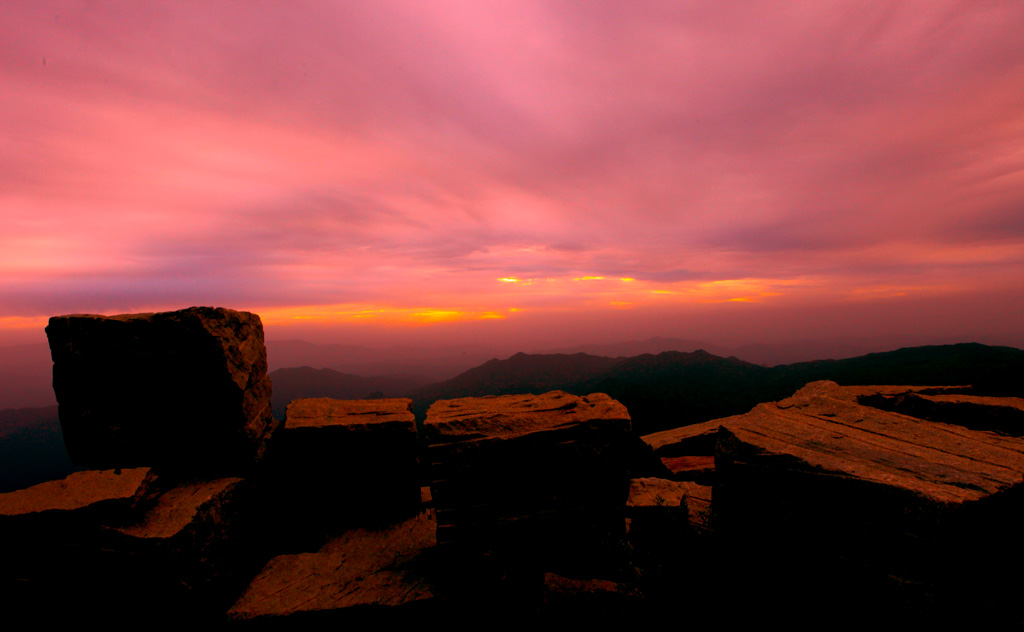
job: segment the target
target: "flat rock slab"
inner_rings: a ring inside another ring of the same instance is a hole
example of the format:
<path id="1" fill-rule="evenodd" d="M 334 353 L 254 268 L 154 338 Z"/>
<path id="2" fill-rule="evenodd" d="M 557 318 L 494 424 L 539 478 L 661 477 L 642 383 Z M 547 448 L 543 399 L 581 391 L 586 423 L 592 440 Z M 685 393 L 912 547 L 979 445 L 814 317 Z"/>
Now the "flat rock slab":
<path id="1" fill-rule="evenodd" d="M 560 391 L 552 391 L 541 395 L 513 395 L 443 400 L 434 403 L 428 411 L 424 426 L 425 440 L 432 445 L 461 441 L 485 439 L 504 440 L 541 432 L 560 430 L 597 422 L 605 422 L 628 430 L 630 423 L 629 413 L 623 405 L 605 394 L 599 393 L 579 397 Z"/>
<path id="2" fill-rule="evenodd" d="M 0 520 L 7 518 L 76 513 L 94 513 L 104 509 L 116 507 L 127 509 L 136 503 L 146 491 L 151 480 L 149 467 L 120 470 L 89 470 L 74 473 L 62 480 L 46 482 L 21 490 L 0 494 Z"/>
<path id="3" fill-rule="evenodd" d="M 434 595 L 429 579 L 419 570 L 420 556 L 435 544 L 435 524 L 426 512 L 390 528 L 378 530 L 356 529 L 330 541 L 317 552 L 280 556 L 272 559 L 252 582 L 228 613 L 229 618 L 235 620 L 284 617 L 302 614 L 319 613 L 371 606 L 396 608 L 432 599 Z"/>
<path id="4" fill-rule="evenodd" d="M 232 470 L 249 464 L 260 457 L 268 435 L 274 428 L 270 405 L 271 390 L 262 325 L 258 315 L 213 307 L 196 307 L 173 312 L 109 316 L 73 315 L 52 317 L 46 329 L 54 365 L 54 385 L 65 442 L 73 463 L 94 468 L 152 466 L 185 470 Z"/>
<path id="5" fill-rule="evenodd" d="M 555 390 L 542 395 L 514 395 L 437 401 L 428 411 L 423 430 L 430 444 L 432 495 L 438 518 L 438 539 L 443 543 L 457 542 L 475 547 L 511 547 L 517 556 L 553 549 L 567 550 L 587 537 L 602 538 L 624 530 L 624 505 L 628 488 L 627 454 L 631 420 L 624 406 L 603 393 L 579 397 Z"/>
<path id="6" fill-rule="evenodd" d="M 933 502 L 958 504 L 982 499 L 1020 484 L 1024 479 L 1024 441 L 991 433 L 977 432 L 957 426 L 928 422 L 858 404 L 854 393 L 830 382 L 814 382 L 791 397 L 777 403 L 759 405 L 749 413 L 722 425 L 717 460 L 750 460 L 775 454 L 793 470 L 805 470 L 809 473 L 827 473 L 901 489 Z"/>
<path id="7" fill-rule="evenodd" d="M 1024 489 L 1024 439 L 923 420 L 857 403 L 868 387 L 846 388 L 831 382 L 813 382 L 783 401 L 760 405 L 747 414 L 721 425 L 717 447 L 713 512 L 715 533 L 730 557 L 723 565 L 755 561 L 734 573 L 761 573 L 759 591 L 769 586 L 778 591 L 777 598 L 808 590 L 808 603 L 820 603 L 823 611 L 857 604 L 861 609 L 886 595 L 900 594 L 899 603 L 919 603 L 961 616 L 999 611 L 997 595 L 1012 595 L 1015 603 L 1023 593 L 1019 581 L 1008 581 L 1024 558 L 1019 533 L 1024 524 L 1021 499 Z"/>
<path id="8" fill-rule="evenodd" d="M 741 416 L 733 416 L 667 430 L 642 436 L 641 440 L 660 458 L 665 458 L 679 456 L 713 456 L 718 430 L 722 424 L 736 419 Z"/>
<path id="9" fill-rule="evenodd" d="M 415 434 L 415 420 L 410 408 L 412 400 L 403 398 L 360 400 L 343 400 L 327 398 L 309 398 L 292 401 L 287 407 L 285 428 L 289 429 L 339 427 L 355 431 L 366 431 L 381 427 L 384 424 L 394 424 L 408 432 Z"/>
<path id="10" fill-rule="evenodd" d="M 683 481 L 687 480 L 712 482 L 715 469 L 715 461 L 713 456 L 682 456 L 680 457 L 670 457 L 661 459 L 663 465 L 673 480 Z"/>

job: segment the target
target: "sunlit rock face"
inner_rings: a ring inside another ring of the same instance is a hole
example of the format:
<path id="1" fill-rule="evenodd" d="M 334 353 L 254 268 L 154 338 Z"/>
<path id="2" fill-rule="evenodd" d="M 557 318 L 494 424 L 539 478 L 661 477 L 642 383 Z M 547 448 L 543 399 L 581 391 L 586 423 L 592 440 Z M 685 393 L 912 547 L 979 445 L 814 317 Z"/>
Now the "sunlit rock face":
<path id="1" fill-rule="evenodd" d="M 59 415 L 69 455 L 75 464 L 92 468 L 148 466 L 196 471 L 232 472 L 258 459 L 273 427 L 270 404 L 271 391 L 262 324 L 258 315 L 221 308 L 195 307 L 173 312 L 109 316 L 71 315 L 52 317 L 46 329 L 54 365 L 54 388 L 59 405 Z"/>

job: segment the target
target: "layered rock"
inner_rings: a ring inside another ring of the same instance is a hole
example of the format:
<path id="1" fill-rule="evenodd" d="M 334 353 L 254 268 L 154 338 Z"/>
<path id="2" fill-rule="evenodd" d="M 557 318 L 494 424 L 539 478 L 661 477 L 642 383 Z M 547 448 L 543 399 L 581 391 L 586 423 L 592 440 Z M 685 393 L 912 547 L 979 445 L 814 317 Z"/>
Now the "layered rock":
<path id="1" fill-rule="evenodd" d="M 273 620 L 286 617 L 290 620 L 327 619 L 333 617 L 358 617 L 361 613 L 379 617 L 382 609 L 405 609 L 424 605 L 435 599 L 426 554 L 435 544 L 435 524 L 429 513 L 425 512 L 389 528 L 350 530 L 331 540 L 316 552 L 279 556 L 272 559 L 254 579 L 228 613 L 229 618 L 235 620 Z M 368 613 L 361 610 L 372 607 Z"/>
<path id="2" fill-rule="evenodd" d="M 52 317 L 46 329 L 54 365 L 54 388 L 58 401 L 60 419 L 70 457 L 78 465 L 91 468 L 149 466 L 190 471 L 228 471 L 240 469 L 258 459 L 274 426 L 270 406 L 271 384 L 268 375 L 262 324 L 257 315 L 220 308 L 196 307 L 173 312 L 111 316 L 75 315 Z"/>
<path id="3" fill-rule="evenodd" d="M 437 516 L 439 541 L 479 550 L 502 550 L 523 561 L 547 554 L 557 557 L 587 544 L 619 538 L 624 530 L 624 505 L 628 488 L 626 460 L 630 428 L 629 414 L 621 404 L 602 393 L 579 397 L 558 390 L 541 395 L 515 395 L 437 401 L 428 411 L 424 426 L 431 461 L 432 494 Z"/>
<path id="4" fill-rule="evenodd" d="M 302 541 L 314 548 L 320 544 L 316 539 L 351 526 L 363 526 L 417 513 L 420 502 L 415 419 L 410 410 L 411 399 L 342 400 L 318 398 L 295 400 L 287 408 L 285 425 L 277 439 L 271 472 L 276 496 L 276 511 L 284 520 L 279 529 L 290 535 L 296 546 Z"/>
<path id="5" fill-rule="evenodd" d="M 916 419 L 858 404 L 865 387 L 844 388 L 830 382 L 814 382 L 784 401 L 762 405 L 721 425 L 716 454 L 717 475 L 713 508 L 716 533 L 739 559 L 762 556 L 761 569 L 784 563 L 797 577 L 786 575 L 820 604 L 853 603 L 871 586 L 871 599 L 901 591 L 900 601 L 939 612 L 956 607 L 958 615 L 986 607 L 981 604 L 1020 593 L 1018 584 L 1003 584 L 1001 578 L 1022 559 L 1018 531 L 1023 525 L 1020 499 L 1024 493 L 1024 440 Z M 778 576 L 762 580 L 784 586 Z"/>

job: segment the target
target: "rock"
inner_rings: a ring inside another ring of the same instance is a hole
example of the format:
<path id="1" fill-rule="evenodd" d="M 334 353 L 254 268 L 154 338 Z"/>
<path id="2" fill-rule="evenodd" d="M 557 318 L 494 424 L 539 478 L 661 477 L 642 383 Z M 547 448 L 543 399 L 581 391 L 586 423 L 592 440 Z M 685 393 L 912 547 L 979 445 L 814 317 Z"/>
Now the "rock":
<path id="1" fill-rule="evenodd" d="M 238 564 L 238 559 L 246 552 L 236 519 L 239 513 L 238 498 L 245 479 L 228 477 L 219 479 L 181 482 L 160 494 L 144 507 L 138 518 L 109 526 L 117 535 L 117 546 L 144 560 L 147 570 L 163 579 L 202 590 L 211 585 L 225 581 Z"/>
<path id="2" fill-rule="evenodd" d="M 41 483 L 26 489 L 0 494 L 0 525 L 19 520 L 38 519 L 63 520 L 69 515 L 74 514 L 95 519 L 118 511 L 123 512 L 134 506 L 144 495 L 152 481 L 149 467 L 121 470 L 88 470 L 74 473 L 61 480 Z"/>
<path id="3" fill-rule="evenodd" d="M 635 588 L 623 583 L 593 578 L 575 579 L 548 572 L 544 574 L 540 613 L 546 616 L 565 616 L 591 621 L 601 617 L 613 617 L 640 614 L 641 596 Z"/>
<path id="4" fill-rule="evenodd" d="M 814 382 L 784 401 L 759 405 L 749 413 L 722 424 L 717 447 L 714 516 L 715 532 L 732 557 L 723 564 L 737 564 L 757 578 L 756 595 L 770 588 L 771 599 L 787 599 L 786 595 L 802 594 L 806 603 L 817 604 L 814 613 L 855 605 L 864 616 L 891 605 L 893 594 L 902 608 L 922 608 L 937 616 L 996 616 L 992 604 L 1013 604 L 1003 615 L 1019 605 L 1020 581 L 1005 581 L 1024 558 L 1018 531 L 1023 527 L 1021 497 L 1024 491 L 1024 440 L 911 418 L 857 403 L 867 387 L 845 388 L 830 382 Z"/>
<path id="5" fill-rule="evenodd" d="M 145 500 L 156 481 L 148 468 L 75 472 L 63 480 L 42 483 L 26 489 L 0 495 L 0 607 L 11 620 L 28 620 L 66 624 L 71 618 L 70 611 L 79 617 L 97 616 L 112 603 L 108 590 L 123 594 L 115 588 L 123 560 L 120 554 L 112 551 L 100 525 L 103 520 L 122 520 L 131 514 L 132 509 Z M 126 603 L 118 601 L 115 613 L 103 615 L 106 620 L 117 620 Z"/>
<path id="6" fill-rule="evenodd" d="M 667 430 L 642 436 L 641 440 L 648 445 L 658 458 L 665 458 L 681 456 L 713 456 L 719 427 L 726 421 L 735 419 L 740 416 L 734 416 Z"/>
<path id="7" fill-rule="evenodd" d="M 671 479 L 679 481 L 693 481 L 711 485 L 713 481 L 715 469 L 713 456 L 682 456 L 661 459 L 663 465 L 668 472 Z"/>
<path id="8" fill-rule="evenodd" d="M 261 321 L 257 315 L 220 308 L 194 307 L 174 312 L 110 316 L 74 315 L 52 317 L 46 329 L 54 365 L 54 388 L 59 405 L 59 415 L 69 454 L 75 464 L 94 468 L 147 466 L 194 471 L 233 472 L 258 459 L 274 426 L 270 406 L 271 389 Z"/>
<path id="9" fill-rule="evenodd" d="M 959 394 L 931 394 L 916 392 L 898 392 L 863 395 L 857 399 L 860 403 L 922 419 L 958 425 L 977 430 L 989 430 L 1016 437 L 1024 437 L 1024 399 L 1015 397 L 994 397 Z"/>
<path id="10" fill-rule="evenodd" d="M 431 460 L 432 494 L 438 521 L 438 541 L 480 551 L 499 551 L 521 563 L 548 555 L 569 557 L 622 538 L 624 527 L 624 506 L 628 489 L 627 453 L 630 436 L 630 415 L 622 405 L 603 393 L 579 397 L 558 390 L 541 395 L 515 395 L 438 401 L 429 409 L 424 425 Z"/>
<path id="11" fill-rule="evenodd" d="M 647 577 L 657 577 L 660 584 L 680 584 L 681 574 L 691 572 L 696 557 L 706 555 L 707 542 L 698 542 L 697 537 L 710 535 L 710 510 L 711 488 L 690 482 L 680 482 L 658 478 L 646 477 L 631 480 L 626 510 L 630 525 L 629 538 L 633 548 L 635 562 Z"/>
<path id="12" fill-rule="evenodd" d="M 419 511 L 421 493 L 418 472 L 416 426 L 409 399 L 342 400 L 320 398 L 294 400 L 287 408 L 285 426 L 280 434 L 271 468 L 277 499 L 277 513 L 282 518 L 281 533 L 289 533 L 294 545 L 312 548 L 291 550 L 312 550 L 320 546 L 327 535 L 355 526 L 367 526 L 413 515 Z"/>
<path id="13" fill-rule="evenodd" d="M 382 610 L 420 606 L 435 598 L 423 556 L 435 543 L 435 524 L 427 512 L 388 528 L 351 530 L 328 542 L 318 552 L 278 556 L 271 560 L 255 578 L 227 614 L 230 620 L 290 618 L 314 615 L 326 616 L 373 606 L 370 616 L 378 617 Z"/>

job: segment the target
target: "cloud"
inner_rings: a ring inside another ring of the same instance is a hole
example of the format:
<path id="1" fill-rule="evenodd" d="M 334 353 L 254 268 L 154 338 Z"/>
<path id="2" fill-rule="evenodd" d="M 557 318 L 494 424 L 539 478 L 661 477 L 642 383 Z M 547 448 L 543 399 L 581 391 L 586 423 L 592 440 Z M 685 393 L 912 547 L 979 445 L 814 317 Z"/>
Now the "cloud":
<path id="1" fill-rule="evenodd" d="M 891 2 L 746 3 L 490 2 L 447 0 L 438 2 L 141 4 L 15 3 L 0 15 L 0 78 L 5 86 L 1 148 L 0 317 L 203 302 L 275 306 L 357 303 L 480 313 L 510 305 L 494 279 L 630 278 L 664 286 L 740 279 L 809 280 L 824 288 L 974 288 L 981 269 L 988 284 L 1019 285 L 1024 144 L 1024 8 L 1013 3 Z M 590 299 L 572 289 L 514 283 L 521 304 L 570 307 Z"/>

